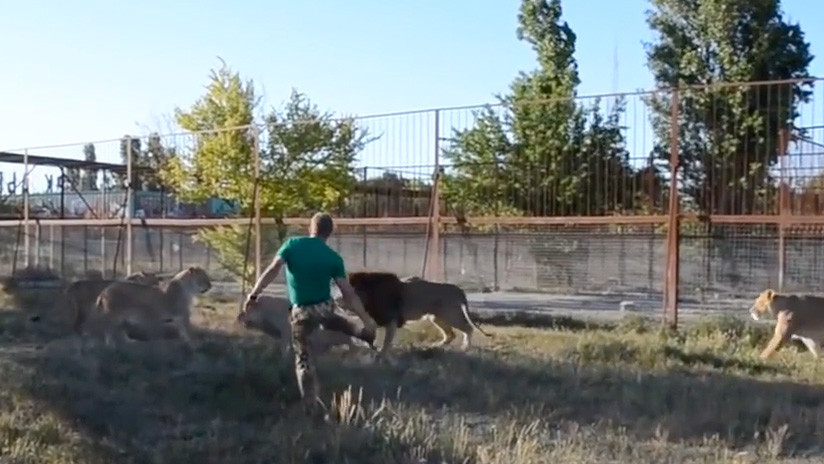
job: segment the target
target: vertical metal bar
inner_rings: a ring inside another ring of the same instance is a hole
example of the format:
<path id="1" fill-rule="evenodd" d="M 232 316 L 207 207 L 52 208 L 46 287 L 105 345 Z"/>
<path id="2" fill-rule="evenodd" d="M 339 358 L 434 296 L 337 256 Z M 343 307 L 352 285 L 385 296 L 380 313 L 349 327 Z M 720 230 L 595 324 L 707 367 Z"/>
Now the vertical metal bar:
<path id="1" fill-rule="evenodd" d="M 177 237 L 178 235 L 178 240 L 177 244 L 178 244 L 178 267 L 181 271 L 184 267 L 183 256 L 183 234 L 182 232 L 178 232 Z"/>
<path id="2" fill-rule="evenodd" d="M 55 226 L 53 224 L 49 226 L 49 244 L 50 242 L 49 251 L 49 268 L 54 270 L 54 242 L 55 238 L 54 229 Z"/>
<path id="3" fill-rule="evenodd" d="M 254 228 L 255 250 L 255 271 L 256 279 L 258 279 L 262 271 L 262 244 L 261 229 L 260 184 L 260 168 L 261 168 L 259 131 L 256 125 L 252 126 L 254 158 L 254 178 L 257 183 L 257 188 L 255 188 L 254 208 L 255 222 Z"/>
<path id="4" fill-rule="evenodd" d="M 500 224 L 496 221 L 494 225 L 493 236 L 493 290 L 497 292 L 500 288 L 499 281 L 499 262 L 500 232 Z M 496 158 L 494 162 L 495 175 L 494 179 L 495 199 L 494 209 L 496 218 L 500 217 L 499 206 L 502 202 L 500 191 L 500 175 L 499 162 Z"/>
<path id="5" fill-rule="evenodd" d="M 61 166 L 61 175 L 62 181 L 60 187 L 60 218 L 65 220 L 65 191 L 67 182 L 65 169 Z M 60 265 L 61 275 L 65 274 L 65 261 L 66 263 L 65 254 L 65 227 L 61 223 L 60 228 Z"/>
<path id="6" fill-rule="evenodd" d="M 678 309 L 679 251 L 679 202 L 677 180 L 679 165 L 679 114 L 680 110 L 679 91 L 677 88 L 672 90 L 671 106 L 670 157 L 670 176 L 667 241 L 666 267 L 664 297 L 665 309 L 665 323 L 674 329 L 678 327 Z"/>
<path id="7" fill-rule="evenodd" d="M 89 226 L 83 226 L 83 273 L 88 275 L 89 271 Z"/>
<path id="8" fill-rule="evenodd" d="M 778 209 L 779 218 L 778 229 L 778 286 L 779 292 L 782 292 L 784 287 L 786 261 L 786 225 L 788 217 L 788 207 L 787 203 L 789 186 L 785 182 L 786 158 L 786 152 L 789 140 L 789 129 L 785 127 L 780 129 L 778 135 L 779 176 Z"/>
<path id="9" fill-rule="evenodd" d="M 431 276 L 430 280 L 437 281 L 442 281 L 443 269 L 441 264 L 440 243 L 440 228 L 441 224 L 440 215 L 440 187 L 439 189 L 440 177 L 440 110 L 435 110 L 434 145 L 434 171 L 432 193 L 432 206 L 430 220 L 430 226 L 431 240 L 429 244 L 430 248 L 427 258 L 431 260 L 428 266 Z"/>
<path id="10" fill-rule="evenodd" d="M 133 245 L 132 225 L 133 211 L 133 150 L 133 139 L 129 137 L 127 143 L 126 176 L 127 180 L 126 185 L 126 209 L 125 213 L 126 231 L 125 270 L 127 276 L 132 273 Z"/>
<path id="11" fill-rule="evenodd" d="M 164 227 L 158 228 L 159 232 L 159 272 L 162 273 L 164 272 L 164 257 L 165 253 L 164 242 Z M 161 186 L 161 194 L 160 198 L 161 210 L 161 218 L 167 218 L 166 210 L 167 206 L 166 201 L 166 195 L 165 188 Z M 208 254 L 207 256 L 207 264 L 208 262 Z"/>
<path id="12" fill-rule="evenodd" d="M 24 267 L 28 268 L 30 263 L 29 212 L 30 208 L 29 203 L 29 176 L 28 153 L 28 149 L 24 150 L 23 163 L 24 167 L 23 180 L 23 211 L 24 233 Z"/>
<path id="13" fill-rule="evenodd" d="M 362 238 L 362 244 L 361 248 L 362 252 L 362 265 L 365 269 L 367 266 L 368 253 L 367 250 L 368 242 L 367 229 L 367 225 L 361 226 Z M 366 219 L 368 212 L 366 197 L 366 191 L 364 189 L 362 205 L 362 216 Z M 362 185 L 366 186 L 368 177 L 368 167 L 363 167 L 363 174 Z M 379 207 L 379 202 L 376 201 L 376 217 L 380 216 Z M 378 189 L 376 184 L 375 193 L 376 200 L 378 197 Z"/>
<path id="14" fill-rule="evenodd" d="M 41 225 L 39 219 L 35 217 L 35 241 L 34 248 L 35 252 L 34 261 L 35 267 L 40 267 L 40 258 L 41 250 L 40 252 L 41 234 Z"/>
<path id="15" fill-rule="evenodd" d="M 100 243 L 101 269 L 102 276 L 105 280 L 107 274 L 106 265 L 106 229 L 102 225 L 99 230 L 100 232 Z M 103 203 L 101 210 L 104 214 L 100 216 L 106 218 L 110 217 L 108 198 L 106 189 L 108 181 L 107 176 L 107 172 L 103 170 L 102 176 L 101 195 Z"/>

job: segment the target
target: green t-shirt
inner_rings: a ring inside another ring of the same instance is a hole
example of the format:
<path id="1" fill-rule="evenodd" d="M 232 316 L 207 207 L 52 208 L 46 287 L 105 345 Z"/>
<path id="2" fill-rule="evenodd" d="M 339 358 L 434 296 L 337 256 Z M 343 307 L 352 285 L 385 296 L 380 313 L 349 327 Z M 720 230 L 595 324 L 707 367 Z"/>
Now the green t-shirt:
<path id="1" fill-rule="evenodd" d="M 277 253 L 286 263 L 286 283 L 290 302 L 294 305 L 308 305 L 324 302 L 331 299 L 330 280 L 337 278 L 346 278 L 346 274 L 343 260 L 339 254 L 328 246 L 320 237 L 293 237 L 286 240 Z"/>

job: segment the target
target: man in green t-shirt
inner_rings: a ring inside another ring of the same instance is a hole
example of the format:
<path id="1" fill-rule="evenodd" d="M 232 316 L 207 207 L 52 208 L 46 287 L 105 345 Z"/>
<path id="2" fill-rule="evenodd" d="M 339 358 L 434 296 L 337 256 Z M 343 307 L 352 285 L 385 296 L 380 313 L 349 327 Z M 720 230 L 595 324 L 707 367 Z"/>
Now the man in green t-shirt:
<path id="1" fill-rule="evenodd" d="M 286 265 L 286 282 L 289 298 L 292 305 L 291 313 L 292 343 L 295 354 L 295 366 L 298 385 L 302 397 L 310 408 L 322 403 L 318 397 L 319 389 L 317 376 L 307 343 L 309 335 L 321 325 L 327 330 L 335 330 L 361 339 L 372 345 L 375 339 L 376 323 L 366 312 L 360 300 L 348 281 L 342 257 L 325 243 L 335 228 L 331 216 L 323 213 L 317 213 L 311 219 L 309 236 L 293 237 L 283 243 L 272 262 L 262 274 L 248 295 L 244 309 L 253 303 L 261 291 L 275 279 L 282 267 Z M 364 326 L 359 327 L 334 312 L 334 302 L 331 295 L 330 279 L 336 283 L 347 305 L 362 319 Z"/>

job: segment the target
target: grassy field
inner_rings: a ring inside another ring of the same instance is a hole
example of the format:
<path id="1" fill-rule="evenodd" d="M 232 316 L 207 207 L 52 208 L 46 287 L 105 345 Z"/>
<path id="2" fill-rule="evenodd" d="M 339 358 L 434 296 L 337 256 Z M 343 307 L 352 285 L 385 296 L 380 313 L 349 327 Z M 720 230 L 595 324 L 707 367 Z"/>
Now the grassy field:
<path id="1" fill-rule="evenodd" d="M 674 335 L 659 331 L 657 323 L 630 317 L 615 326 L 598 326 L 572 320 L 478 318 L 495 337 L 476 336 L 477 346 L 469 351 L 424 349 L 438 335 L 423 321 L 403 330 L 396 354 L 386 362 L 366 363 L 333 353 L 321 359 L 319 369 L 325 395 L 340 423 L 312 426 L 295 403 L 297 393 L 291 363 L 285 364 L 268 340 L 232 325 L 236 305 L 214 303 L 196 314 L 199 348 L 188 356 L 173 344 L 157 343 L 137 352 L 81 347 L 73 337 L 31 328 L 19 312 L 0 312 L 0 463 L 448 463 L 585 463 L 640 462 L 672 463 L 821 462 L 824 444 L 824 367 L 796 347 L 783 348 L 775 359 L 763 363 L 756 356 L 770 334 L 767 327 L 754 328 L 730 319 L 703 322 Z"/>

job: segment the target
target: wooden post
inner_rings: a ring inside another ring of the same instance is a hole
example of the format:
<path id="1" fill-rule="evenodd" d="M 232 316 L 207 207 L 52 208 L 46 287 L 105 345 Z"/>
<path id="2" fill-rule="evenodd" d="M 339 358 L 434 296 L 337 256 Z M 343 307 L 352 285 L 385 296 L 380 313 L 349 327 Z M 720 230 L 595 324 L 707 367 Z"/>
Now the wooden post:
<path id="1" fill-rule="evenodd" d="M 679 114 L 680 106 L 678 89 L 673 89 L 671 102 L 670 163 L 669 209 L 668 214 L 667 247 L 664 297 L 664 303 L 665 323 L 674 330 L 678 325 L 678 294 L 679 272 L 679 233 L 680 221 L 679 200 L 677 179 L 679 164 L 679 153 L 678 149 L 679 137 Z"/>
<path id="2" fill-rule="evenodd" d="M 432 192 L 431 196 L 432 200 L 430 220 L 430 230 L 431 238 L 427 255 L 429 262 L 427 266 L 429 275 L 428 279 L 434 281 L 442 281 L 443 271 L 441 260 L 440 229 L 440 190 L 439 186 L 440 180 L 440 110 L 435 110 L 434 147 L 434 168 Z"/>
<path id="3" fill-rule="evenodd" d="M 23 165 L 24 169 L 23 178 L 23 203 L 24 241 L 24 267 L 29 268 L 30 262 L 29 213 L 30 208 L 29 201 L 29 177 L 28 154 L 28 149 L 25 149 L 23 157 Z"/>
<path id="4" fill-rule="evenodd" d="M 133 236 L 132 221 L 134 204 L 133 201 L 133 164 L 132 160 L 133 156 L 133 141 L 131 137 L 128 137 L 127 144 L 126 175 L 127 179 L 126 186 L 126 209 L 124 213 L 125 217 L 126 233 L 125 266 L 126 276 L 132 273 L 133 245 Z"/>
<path id="5" fill-rule="evenodd" d="M 261 223 L 260 190 L 261 186 L 260 171 L 260 147 L 259 132 L 257 126 L 253 124 L 252 127 L 254 164 L 254 178 L 256 183 L 254 203 L 254 221 L 255 271 L 256 279 L 259 279 L 262 271 L 262 250 Z"/>

